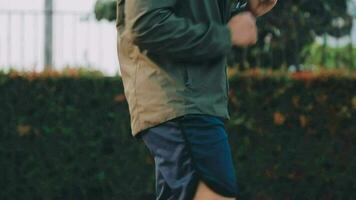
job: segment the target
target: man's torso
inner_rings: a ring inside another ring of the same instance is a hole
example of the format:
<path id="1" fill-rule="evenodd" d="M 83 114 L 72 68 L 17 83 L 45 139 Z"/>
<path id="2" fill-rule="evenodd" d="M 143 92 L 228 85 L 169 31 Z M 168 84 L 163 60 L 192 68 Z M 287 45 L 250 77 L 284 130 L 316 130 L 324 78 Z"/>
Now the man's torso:
<path id="1" fill-rule="evenodd" d="M 177 62 L 159 55 L 150 54 L 148 51 L 142 51 L 133 43 L 130 22 L 135 16 L 126 15 L 125 26 L 119 26 L 118 45 L 118 51 L 121 73 L 126 95 L 130 109 L 132 134 L 137 135 L 140 131 L 159 124 L 171 119 L 187 114 L 208 114 L 218 116 L 225 118 L 230 118 L 227 107 L 228 97 L 228 86 L 226 70 L 226 56 L 212 60 L 202 60 L 198 62 Z M 212 22 L 220 24 L 225 24 L 229 16 L 228 4 L 228 0 L 179 0 L 174 7 L 174 12 L 178 17 L 182 17 L 190 20 L 195 23 L 206 22 Z M 126 14 L 130 12 L 130 7 L 124 7 L 118 9 L 119 12 L 124 10 Z M 152 2 L 161 2 L 156 0 L 146 0 Z M 124 16 L 121 12 L 118 16 Z M 119 0 L 119 4 L 123 0 Z"/>

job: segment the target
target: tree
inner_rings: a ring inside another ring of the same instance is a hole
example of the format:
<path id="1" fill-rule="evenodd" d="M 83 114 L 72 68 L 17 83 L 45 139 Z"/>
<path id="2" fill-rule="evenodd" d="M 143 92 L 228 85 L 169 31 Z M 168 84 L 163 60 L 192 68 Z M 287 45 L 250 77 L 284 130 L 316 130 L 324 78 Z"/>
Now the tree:
<path id="1" fill-rule="evenodd" d="M 230 66 L 239 63 L 241 68 L 248 66 L 255 66 L 277 68 L 283 66 L 298 65 L 304 61 L 305 57 L 302 53 L 304 48 L 312 44 L 317 36 L 321 36 L 327 34 L 334 37 L 342 37 L 351 33 L 352 25 L 352 17 L 347 11 L 347 3 L 351 0 L 280 0 L 273 11 L 265 16 L 258 19 L 257 21 L 259 28 L 259 42 L 254 46 L 246 49 L 234 48 L 229 58 Z M 115 0 L 98 0 L 96 6 L 95 12 L 98 20 L 106 19 L 111 21 L 115 19 L 116 7 Z"/>
<path id="2" fill-rule="evenodd" d="M 246 49 L 235 48 L 232 57 L 232 61 L 245 61 L 253 66 L 258 66 L 269 67 L 276 68 L 282 66 L 298 65 L 304 61 L 305 57 L 301 52 L 305 47 L 312 44 L 317 36 L 321 36 L 325 34 L 336 37 L 341 37 L 351 33 L 352 25 L 352 18 L 347 12 L 347 0 L 281 0 L 273 11 L 264 17 L 258 18 L 258 25 L 260 30 L 259 41 L 256 46 Z"/>
<path id="3" fill-rule="evenodd" d="M 105 19 L 109 21 L 114 21 L 116 18 L 116 0 L 97 0 L 96 4 L 95 5 L 95 15 L 97 20 L 100 20 Z"/>

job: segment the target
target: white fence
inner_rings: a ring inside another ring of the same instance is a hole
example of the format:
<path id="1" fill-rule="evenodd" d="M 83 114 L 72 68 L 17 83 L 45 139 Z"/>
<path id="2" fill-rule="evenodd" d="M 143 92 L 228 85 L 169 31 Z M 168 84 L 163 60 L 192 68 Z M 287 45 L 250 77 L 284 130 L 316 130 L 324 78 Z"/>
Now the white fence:
<path id="1" fill-rule="evenodd" d="M 116 34 L 115 23 L 104 21 L 98 22 L 93 13 L 73 12 L 53 11 L 53 64 L 52 68 L 59 70 L 65 67 L 83 67 L 96 69 L 101 71 L 107 75 L 114 75 L 119 74 L 119 65 L 116 53 Z M 29 70 L 42 71 L 44 68 L 44 29 L 45 11 L 0 10 L 0 70 L 8 70 L 12 68 L 20 70 Z M 328 44 L 334 46 L 350 44 L 356 45 L 356 28 L 348 37 L 329 41 Z M 351 47 L 346 62 L 349 67 L 355 68 L 355 64 L 353 54 L 354 48 Z M 336 67 L 341 61 L 345 62 L 341 56 L 336 56 L 335 63 Z M 320 43 L 324 42 L 319 38 Z M 243 59 L 241 62 L 246 63 Z"/>
<path id="2" fill-rule="evenodd" d="M 119 72 L 119 66 L 116 51 L 116 34 L 115 23 L 104 21 L 98 22 L 92 13 L 70 12 L 66 12 L 54 11 L 53 16 L 53 68 L 59 70 L 67 66 L 72 67 L 85 67 L 97 69 L 108 75 L 114 75 Z M 14 11 L 0 10 L 0 70 L 7 70 L 11 68 L 19 70 L 32 70 L 41 71 L 44 67 L 44 25 L 45 11 Z"/>

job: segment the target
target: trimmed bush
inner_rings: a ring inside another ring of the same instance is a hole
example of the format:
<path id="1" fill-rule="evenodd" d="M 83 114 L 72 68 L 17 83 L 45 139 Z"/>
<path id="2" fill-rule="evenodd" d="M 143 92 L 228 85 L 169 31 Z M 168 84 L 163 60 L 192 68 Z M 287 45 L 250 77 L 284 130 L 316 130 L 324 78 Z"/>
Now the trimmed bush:
<path id="1" fill-rule="evenodd" d="M 130 133 L 129 113 L 120 78 L 75 76 L 59 76 L 48 73 L 44 76 L 30 75 L 22 76 L 16 73 L 0 74 L 0 199 L 37 200 L 107 200 L 111 199 L 148 200 L 153 199 L 154 187 L 154 162 L 141 141 L 133 139 Z M 356 89 L 356 80 L 354 76 L 314 75 L 301 73 L 291 76 L 270 74 L 266 75 L 254 72 L 249 74 L 239 74 L 232 77 L 230 84 L 230 110 L 231 118 L 226 124 L 230 139 L 238 178 L 239 190 L 239 199 L 263 200 L 344 199 L 356 199 L 356 184 L 354 180 L 356 165 Z"/>

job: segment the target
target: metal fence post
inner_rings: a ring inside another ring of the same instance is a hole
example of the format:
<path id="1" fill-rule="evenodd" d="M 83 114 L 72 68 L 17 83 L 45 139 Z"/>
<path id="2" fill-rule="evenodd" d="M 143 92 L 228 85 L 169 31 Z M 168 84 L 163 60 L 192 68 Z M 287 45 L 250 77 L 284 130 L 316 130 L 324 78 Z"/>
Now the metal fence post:
<path id="1" fill-rule="evenodd" d="M 44 35 L 45 39 L 44 46 L 44 67 L 47 71 L 47 69 L 52 69 L 53 65 L 53 0 L 45 0 L 45 31 Z"/>

